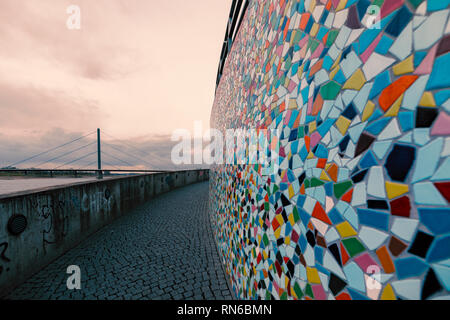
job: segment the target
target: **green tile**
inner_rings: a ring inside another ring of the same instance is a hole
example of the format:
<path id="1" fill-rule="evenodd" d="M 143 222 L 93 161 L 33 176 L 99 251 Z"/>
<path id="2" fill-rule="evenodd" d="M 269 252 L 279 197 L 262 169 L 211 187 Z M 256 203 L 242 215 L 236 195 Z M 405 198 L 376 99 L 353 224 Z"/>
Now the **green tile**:
<path id="1" fill-rule="evenodd" d="M 341 86 L 337 83 L 335 81 L 331 81 L 324 85 L 320 88 L 321 97 L 322 96 L 324 100 L 334 100 L 337 96 L 338 95 L 341 88 Z"/>
<path id="2" fill-rule="evenodd" d="M 351 180 L 340 183 L 338 183 L 334 184 L 333 188 L 335 197 L 338 199 L 348 191 L 352 186 L 353 185 L 351 181 L 349 181 Z"/>
<path id="3" fill-rule="evenodd" d="M 305 295 L 310 296 L 308 297 L 314 298 L 314 296 L 311 285 L 308 283 L 306 286 L 305 291 Z"/>
<path id="4" fill-rule="evenodd" d="M 304 296 L 304 295 L 298 283 L 295 283 L 294 288 L 294 290 L 299 300 L 300 299 Z"/>
<path id="5" fill-rule="evenodd" d="M 351 257 L 353 257 L 358 254 L 365 251 L 365 248 L 358 239 L 354 238 L 350 238 L 342 240 L 342 242 L 345 248 Z"/>

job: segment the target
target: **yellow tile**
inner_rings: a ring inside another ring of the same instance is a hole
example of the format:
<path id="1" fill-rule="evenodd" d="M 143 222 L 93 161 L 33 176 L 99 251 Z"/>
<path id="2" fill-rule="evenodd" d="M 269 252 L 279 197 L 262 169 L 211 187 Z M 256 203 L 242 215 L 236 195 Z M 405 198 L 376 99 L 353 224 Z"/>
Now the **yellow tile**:
<path id="1" fill-rule="evenodd" d="M 326 173 L 325 170 L 322 170 L 321 177 L 320 175 L 320 180 L 327 181 L 331 181 L 331 180 Z"/>
<path id="2" fill-rule="evenodd" d="M 337 225 L 336 224 L 336 228 L 341 236 L 341 237 L 345 238 L 357 235 L 357 233 L 351 225 L 346 221 Z"/>
<path id="3" fill-rule="evenodd" d="M 345 135 L 349 126 L 350 126 L 351 122 L 350 120 L 342 116 L 340 116 L 336 122 L 336 126 L 342 135 Z"/>
<path id="4" fill-rule="evenodd" d="M 342 53 L 341 53 L 331 67 L 331 69 L 332 69 L 339 65 L 342 55 Z"/>
<path id="5" fill-rule="evenodd" d="M 409 57 L 395 65 L 393 68 L 393 71 L 396 76 L 401 75 L 409 73 L 412 73 L 414 70 L 414 65 L 413 61 L 414 55 L 410 55 Z"/>
<path id="6" fill-rule="evenodd" d="M 434 98 L 432 94 L 432 93 L 427 91 L 427 92 L 424 93 L 419 104 L 420 106 L 427 107 L 436 107 L 436 103 Z"/>
<path id="7" fill-rule="evenodd" d="M 372 115 L 375 108 L 375 104 L 371 101 L 368 101 L 363 112 L 362 120 L 363 122 L 367 120 Z"/>
<path id="8" fill-rule="evenodd" d="M 296 294 L 293 286 L 291 286 L 291 290 L 289 291 L 291 291 L 291 295 L 296 299 L 298 299 L 298 296 Z"/>
<path id="9" fill-rule="evenodd" d="M 281 227 L 278 227 L 274 232 L 274 234 L 277 240 L 279 237 L 280 239 Z"/>
<path id="10" fill-rule="evenodd" d="M 317 126 L 316 121 L 314 121 L 310 123 L 309 126 L 309 134 L 310 134 L 316 130 Z"/>
<path id="11" fill-rule="evenodd" d="M 388 284 L 384 289 L 381 295 L 381 300 L 396 300 L 396 297 L 392 287 L 391 284 Z"/>
<path id="12" fill-rule="evenodd" d="M 366 81 L 365 77 L 361 69 L 359 69 L 355 71 L 355 72 L 345 83 L 343 87 L 343 89 L 347 89 L 360 90 L 364 85 Z"/>
<path id="13" fill-rule="evenodd" d="M 330 73 L 330 80 L 333 80 L 334 77 L 340 69 L 339 64 L 338 66 L 333 68 Z"/>
<path id="14" fill-rule="evenodd" d="M 386 187 L 386 190 L 388 198 L 391 199 L 395 198 L 409 192 L 409 186 L 404 184 L 397 183 L 391 182 L 387 182 L 385 183 Z"/>
<path id="15" fill-rule="evenodd" d="M 317 35 L 319 28 L 319 24 L 315 23 L 314 23 L 312 27 L 310 32 L 310 36 L 315 37 Z"/>
<path id="16" fill-rule="evenodd" d="M 388 110 L 385 114 L 384 117 L 393 117 L 397 116 L 403 100 L 404 94 L 402 94 L 394 103 Z"/>
<path id="17" fill-rule="evenodd" d="M 304 63 L 298 70 L 298 78 L 301 79 L 303 73 L 304 67 Z"/>
<path id="18" fill-rule="evenodd" d="M 307 157 L 307 159 L 314 159 L 315 157 L 314 153 L 312 151 L 310 152 L 309 153 Z"/>
<path id="19" fill-rule="evenodd" d="M 289 213 L 288 219 L 291 225 L 291 226 L 295 225 L 295 222 L 293 213 L 291 213 L 290 215 Z"/>
<path id="20" fill-rule="evenodd" d="M 314 10 L 316 6 L 316 0 L 312 0 L 310 4 L 309 11 L 310 12 L 312 13 Z"/>
<path id="21" fill-rule="evenodd" d="M 313 268 L 307 267 L 307 278 L 310 283 L 316 284 L 320 284 L 320 278 L 318 272 L 316 268 Z"/>
<path id="22" fill-rule="evenodd" d="M 296 99 L 291 99 L 290 98 L 289 103 L 288 109 L 297 109 L 297 103 Z"/>
<path id="23" fill-rule="evenodd" d="M 347 1 L 348 0 L 341 0 L 339 4 L 336 9 L 336 11 L 338 11 L 342 10 L 346 7 Z"/>
<path id="24" fill-rule="evenodd" d="M 295 194 L 294 190 L 291 184 L 288 189 L 289 193 L 289 199 L 291 199 Z"/>
<path id="25" fill-rule="evenodd" d="M 276 218 L 280 225 L 281 226 L 284 224 L 284 220 L 282 215 L 280 214 L 279 213 L 276 217 Z"/>
<path id="26" fill-rule="evenodd" d="M 286 236 L 285 239 L 285 244 L 288 245 L 290 244 L 290 236 Z"/>

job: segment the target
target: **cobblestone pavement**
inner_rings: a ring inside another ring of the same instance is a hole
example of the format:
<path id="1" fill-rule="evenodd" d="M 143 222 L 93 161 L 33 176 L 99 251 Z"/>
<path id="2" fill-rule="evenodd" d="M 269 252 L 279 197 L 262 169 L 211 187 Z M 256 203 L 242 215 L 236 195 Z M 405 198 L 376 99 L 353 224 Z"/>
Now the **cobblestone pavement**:
<path id="1" fill-rule="evenodd" d="M 176 299 L 228 299 L 232 298 L 216 247 L 208 216 L 208 182 L 192 185 L 161 195 L 139 207 L 105 227 L 36 274 L 8 295 L 7 299 Z M 81 270 L 81 290 L 68 290 L 66 284 L 69 275 L 65 272 L 69 265 L 78 265 Z"/>

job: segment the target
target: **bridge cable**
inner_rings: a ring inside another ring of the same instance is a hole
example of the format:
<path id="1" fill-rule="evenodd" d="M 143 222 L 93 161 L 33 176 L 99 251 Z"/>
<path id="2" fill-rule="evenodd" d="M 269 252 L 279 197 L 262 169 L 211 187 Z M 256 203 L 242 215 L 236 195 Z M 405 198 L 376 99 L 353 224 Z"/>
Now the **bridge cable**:
<path id="1" fill-rule="evenodd" d="M 102 150 L 101 153 L 106 155 L 114 159 L 122 162 L 128 164 L 126 165 L 134 166 L 136 166 L 126 161 L 116 157 Z"/>
<path id="2" fill-rule="evenodd" d="M 137 156 L 133 155 L 118 148 L 108 143 L 106 143 L 104 142 L 103 144 L 108 146 L 116 150 L 117 151 L 122 153 L 137 160 L 145 162 L 148 166 L 152 167 L 152 164 L 151 164 L 145 160 Z"/>
<path id="3" fill-rule="evenodd" d="M 68 145 L 72 143 L 80 140 L 95 133 L 96 133 L 96 131 L 92 131 L 94 132 L 89 133 L 78 138 L 50 149 L 20 161 L 9 165 L 6 167 L 12 167 L 27 161 L 35 158 L 39 156 L 55 150 Z"/>
<path id="4" fill-rule="evenodd" d="M 75 152 L 80 150 L 97 143 L 95 140 L 94 142 L 90 143 L 78 148 L 63 154 L 59 156 L 53 158 L 49 160 L 43 162 L 36 166 L 39 167 L 45 164 L 58 159 Z"/>
<path id="5" fill-rule="evenodd" d="M 97 151 L 95 151 L 93 152 L 76 159 L 65 163 L 53 169 L 58 169 L 66 165 L 76 162 L 85 158 L 89 156 L 97 153 Z"/>
<path id="6" fill-rule="evenodd" d="M 128 143 L 124 142 L 124 141 L 113 136 L 103 131 L 102 132 L 102 133 L 109 137 L 118 141 L 118 142 L 123 144 L 140 152 L 146 155 L 149 153 L 143 150 L 133 146 Z"/>

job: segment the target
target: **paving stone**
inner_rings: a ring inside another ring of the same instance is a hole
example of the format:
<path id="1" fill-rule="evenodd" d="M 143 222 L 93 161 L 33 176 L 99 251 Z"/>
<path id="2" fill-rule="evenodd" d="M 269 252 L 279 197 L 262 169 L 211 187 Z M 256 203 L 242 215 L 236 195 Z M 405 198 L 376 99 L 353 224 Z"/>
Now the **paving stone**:
<path id="1" fill-rule="evenodd" d="M 226 276 L 221 265 L 211 227 L 208 208 L 209 182 L 184 187 L 159 196 L 140 206 L 102 229 L 76 247 L 59 258 L 7 295 L 5 299 L 86 299 L 90 300 L 179 299 L 191 298 L 196 299 L 231 299 L 231 293 L 228 288 Z M 80 266 L 82 289 L 75 291 L 68 290 L 66 286 L 66 267 L 73 264 Z"/>

